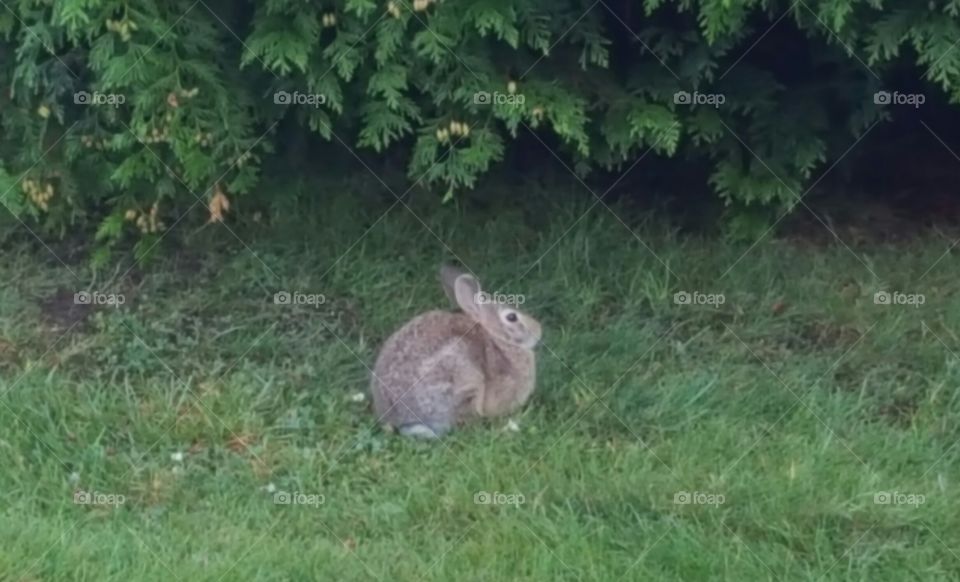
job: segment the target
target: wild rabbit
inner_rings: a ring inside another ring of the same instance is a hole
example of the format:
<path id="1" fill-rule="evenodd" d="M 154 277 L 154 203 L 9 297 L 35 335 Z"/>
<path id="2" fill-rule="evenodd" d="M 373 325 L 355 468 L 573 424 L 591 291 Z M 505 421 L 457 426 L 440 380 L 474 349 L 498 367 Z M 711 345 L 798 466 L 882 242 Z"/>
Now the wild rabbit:
<path id="1" fill-rule="evenodd" d="M 405 435 L 423 438 L 438 438 L 457 425 L 478 417 L 490 417 L 511 413 L 526 402 L 535 387 L 535 363 L 534 348 L 541 339 L 541 326 L 536 320 L 509 305 L 497 303 L 481 290 L 480 283 L 475 277 L 451 266 L 443 266 L 439 275 L 446 294 L 464 311 L 460 312 L 429 311 L 412 319 L 387 339 L 376 361 L 372 386 L 374 409 L 380 422 L 395 428 Z"/>

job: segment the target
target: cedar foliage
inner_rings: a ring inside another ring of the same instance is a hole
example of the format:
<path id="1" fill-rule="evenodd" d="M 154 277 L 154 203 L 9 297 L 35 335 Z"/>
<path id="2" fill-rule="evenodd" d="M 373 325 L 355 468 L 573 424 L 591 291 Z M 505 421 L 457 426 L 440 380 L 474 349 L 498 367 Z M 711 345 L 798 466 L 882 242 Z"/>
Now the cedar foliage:
<path id="1" fill-rule="evenodd" d="M 691 156 L 711 162 L 710 186 L 728 203 L 791 208 L 816 171 L 893 110 L 874 101 L 889 71 L 906 62 L 936 90 L 943 90 L 953 103 L 960 97 L 960 0 L 929 2 L 862 0 L 644 0 L 417 0 L 263 1 L 190 0 L 10 0 L 0 11 L 0 189 L 3 204 L 18 220 L 58 232 L 93 221 L 104 248 L 127 232 L 137 233 L 144 251 L 194 205 L 208 206 L 212 219 L 223 220 L 231 197 L 247 194 L 264 179 L 260 167 L 287 131 L 308 131 L 353 150 L 402 151 L 411 182 L 422 181 L 449 197 L 473 186 L 521 132 L 547 136 L 564 162 L 584 176 L 594 169 L 624 170 L 646 153 Z M 803 40 L 789 55 L 766 53 L 788 32 Z M 723 97 L 723 102 L 692 105 L 676 97 L 682 94 Z"/>

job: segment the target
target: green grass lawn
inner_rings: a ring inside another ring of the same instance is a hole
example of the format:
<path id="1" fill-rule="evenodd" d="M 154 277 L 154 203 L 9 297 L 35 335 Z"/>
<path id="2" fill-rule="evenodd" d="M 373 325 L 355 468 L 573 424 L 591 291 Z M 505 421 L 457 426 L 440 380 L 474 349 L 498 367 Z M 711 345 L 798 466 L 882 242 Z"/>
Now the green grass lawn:
<path id="1" fill-rule="evenodd" d="M 345 200 L 316 211 L 306 224 L 236 230 L 210 225 L 142 270 L 93 272 L 64 245 L 12 245 L 0 269 L 0 580 L 870 580 L 957 580 L 960 576 L 960 446 L 960 302 L 956 259 L 943 254 L 952 241 L 932 234 L 898 246 L 819 246 L 767 238 L 755 247 L 675 234 L 635 216 L 541 201 L 541 210 L 471 210 L 396 206 L 378 222 L 387 206 Z M 510 431 L 505 418 L 469 427 L 436 444 L 409 442 L 378 429 L 363 394 L 377 348 L 387 335 L 419 311 L 448 305 L 434 275 L 438 264 L 458 258 L 479 274 L 488 290 L 519 294 L 544 327 L 537 391 Z M 91 308 L 73 305 L 73 294 L 84 290 L 123 294 L 124 306 Z M 324 295 L 323 306 L 275 305 L 272 295 L 283 290 Z M 921 306 L 875 304 L 876 291 L 924 295 Z M 683 291 L 724 297 L 721 306 L 677 304 L 673 294 Z"/>

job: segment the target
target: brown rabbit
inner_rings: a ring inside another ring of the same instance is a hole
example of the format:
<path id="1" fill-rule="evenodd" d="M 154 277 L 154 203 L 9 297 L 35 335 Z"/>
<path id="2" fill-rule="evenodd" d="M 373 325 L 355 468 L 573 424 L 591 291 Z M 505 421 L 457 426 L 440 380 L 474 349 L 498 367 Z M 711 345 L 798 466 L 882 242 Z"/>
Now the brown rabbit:
<path id="1" fill-rule="evenodd" d="M 462 308 L 462 313 L 431 311 L 415 317 L 387 339 L 376 361 L 372 386 L 374 408 L 380 422 L 396 428 L 404 435 L 425 438 L 438 438 L 455 426 L 477 417 L 490 417 L 510 413 L 525 403 L 535 387 L 535 358 L 533 349 L 541 339 L 541 326 L 537 321 L 506 304 L 498 304 L 482 291 L 476 278 L 453 267 L 441 267 L 441 282 L 448 296 Z"/>

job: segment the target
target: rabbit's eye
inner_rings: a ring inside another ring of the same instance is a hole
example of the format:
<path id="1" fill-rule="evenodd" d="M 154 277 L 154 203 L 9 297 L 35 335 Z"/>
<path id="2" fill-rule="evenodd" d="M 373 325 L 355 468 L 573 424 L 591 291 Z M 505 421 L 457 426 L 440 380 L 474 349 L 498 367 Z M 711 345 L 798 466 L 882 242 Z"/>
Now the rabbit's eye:
<path id="1" fill-rule="evenodd" d="M 518 317 L 517 317 L 516 313 L 511 312 L 506 315 L 506 319 L 507 321 L 512 323 L 517 321 Z"/>

